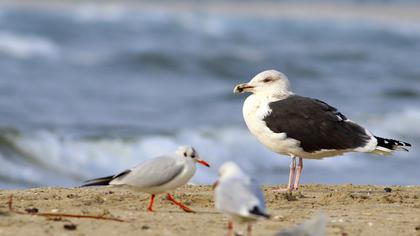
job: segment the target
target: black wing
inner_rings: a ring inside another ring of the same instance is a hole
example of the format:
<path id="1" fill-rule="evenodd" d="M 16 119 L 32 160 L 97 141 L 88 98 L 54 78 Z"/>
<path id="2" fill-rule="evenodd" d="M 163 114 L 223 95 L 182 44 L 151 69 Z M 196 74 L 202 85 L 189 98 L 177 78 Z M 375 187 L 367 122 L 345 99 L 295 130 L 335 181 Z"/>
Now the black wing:
<path id="1" fill-rule="evenodd" d="M 298 140 L 304 151 L 309 152 L 313 152 L 321 150 L 334 150 L 350 149 L 365 146 L 370 137 L 362 127 L 350 121 L 335 108 L 322 101 L 310 98 L 293 95 L 285 99 L 270 103 L 269 106 L 272 111 L 264 119 L 269 129 L 276 133 L 286 133 L 288 137 Z"/>

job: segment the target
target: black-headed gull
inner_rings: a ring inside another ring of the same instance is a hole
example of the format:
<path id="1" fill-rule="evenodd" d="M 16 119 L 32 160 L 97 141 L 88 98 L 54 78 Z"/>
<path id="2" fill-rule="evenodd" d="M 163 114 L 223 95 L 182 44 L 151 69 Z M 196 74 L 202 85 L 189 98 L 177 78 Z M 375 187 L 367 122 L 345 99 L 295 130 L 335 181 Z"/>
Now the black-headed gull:
<path id="1" fill-rule="evenodd" d="M 198 154 L 193 147 L 187 146 L 180 146 L 175 153 L 160 156 L 149 160 L 133 168 L 115 175 L 89 180 L 87 182 L 83 187 L 90 186 L 105 185 L 118 186 L 127 186 L 139 191 L 149 193 L 151 194 L 150 202 L 147 211 L 152 212 L 152 207 L 155 195 L 168 192 L 184 185 L 192 178 L 196 170 L 196 163 L 209 167 L 208 163 L 202 160 L 200 160 Z M 166 199 L 172 202 L 187 212 L 193 212 L 192 210 L 181 203 L 175 200 L 171 194 L 167 193 Z"/>
<path id="2" fill-rule="evenodd" d="M 251 233 L 252 227 L 251 223 L 260 218 L 269 218 L 269 216 L 266 212 L 265 207 L 264 196 L 255 180 L 246 175 L 234 162 L 226 162 L 219 168 L 219 177 L 214 186 L 214 196 L 216 209 L 220 212 L 230 217 L 228 224 L 228 235 L 231 235 L 233 231 L 233 221 L 240 223 L 248 223 L 247 231 L 249 236 Z"/>

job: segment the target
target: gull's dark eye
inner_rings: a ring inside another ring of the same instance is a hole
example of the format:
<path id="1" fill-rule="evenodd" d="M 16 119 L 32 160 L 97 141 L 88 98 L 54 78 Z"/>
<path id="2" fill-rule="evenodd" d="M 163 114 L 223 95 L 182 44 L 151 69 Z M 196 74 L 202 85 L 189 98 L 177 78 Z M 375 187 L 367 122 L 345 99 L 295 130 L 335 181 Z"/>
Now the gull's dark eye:
<path id="1" fill-rule="evenodd" d="M 270 77 L 266 78 L 262 81 L 265 83 L 267 83 L 272 81 L 274 80 Z"/>
<path id="2" fill-rule="evenodd" d="M 185 151 L 184 153 L 184 157 L 187 157 L 187 153 Z"/>
<path id="3" fill-rule="evenodd" d="M 196 157 L 194 153 L 193 155 L 192 153 L 191 158 L 195 158 Z"/>

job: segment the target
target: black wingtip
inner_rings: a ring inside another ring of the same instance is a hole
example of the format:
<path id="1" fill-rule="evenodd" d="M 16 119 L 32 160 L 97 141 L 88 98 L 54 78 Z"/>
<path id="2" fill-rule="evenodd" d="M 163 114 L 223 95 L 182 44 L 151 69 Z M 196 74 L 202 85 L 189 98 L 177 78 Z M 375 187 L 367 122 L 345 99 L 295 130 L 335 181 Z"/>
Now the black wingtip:
<path id="1" fill-rule="evenodd" d="M 261 216 L 265 218 L 267 219 L 270 219 L 271 217 L 271 215 L 265 214 Z"/>
<path id="2" fill-rule="evenodd" d="M 85 184 L 79 187 L 99 186 L 104 186 L 109 185 L 110 182 L 115 179 L 124 177 L 125 176 L 131 172 L 131 170 L 126 170 L 116 175 L 114 175 L 98 178 L 85 181 L 83 182 L 87 184 Z"/>
<path id="3" fill-rule="evenodd" d="M 95 182 L 91 182 L 93 183 L 90 183 L 79 186 L 81 188 L 85 187 L 98 186 L 106 186 L 110 183 L 109 182 L 105 183 Z"/>
<path id="4" fill-rule="evenodd" d="M 405 147 L 409 147 L 413 146 L 409 143 L 397 140 L 384 138 L 379 137 L 375 136 L 378 142 L 378 146 L 386 148 L 392 150 L 397 150 L 410 151 Z"/>
<path id="5" fill-rule="evenodd" d="M 251 210 L 249 211 L 251 214 L 263 217 L 267 219 L 270 219 L 271 216 L 263 212 L 256 206 Z"/>
<path id="6" fill-rule="evenodd" d="M 109 184 L 114 178 L 114 176 L 106 176 L 108 177 L 104 177 L 85 181 L 83 182 L 87 183 L 80 186 L 79 187 L 99 186 L 104 186 L 109 185 Z"/>

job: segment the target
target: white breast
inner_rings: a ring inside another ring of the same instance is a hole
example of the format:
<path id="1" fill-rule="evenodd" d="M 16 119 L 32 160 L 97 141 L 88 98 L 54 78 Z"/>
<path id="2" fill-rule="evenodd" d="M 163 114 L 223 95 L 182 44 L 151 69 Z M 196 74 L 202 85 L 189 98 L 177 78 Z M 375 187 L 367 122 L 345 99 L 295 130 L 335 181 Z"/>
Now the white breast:
<path id="1" fill-rule="evenodd" d="M 258 97 L 254 95 L 250 95 L 245 101 L 243 107 L 243 113 L 244 119 L 248 128 L 253 135 L 257 137 L 258 140 L 268 148 L 273 151 L 284 155 L 297 154 L 304 151 L 299 147 L 299 143 L 296 139 L 288 138 L 285 133 L 275 133 L 270 130 L 266 125 L 264 121 L 264 117 L 268 115 L 271 111 L 268 105 L 270 101 L 263 98 Z"/>

